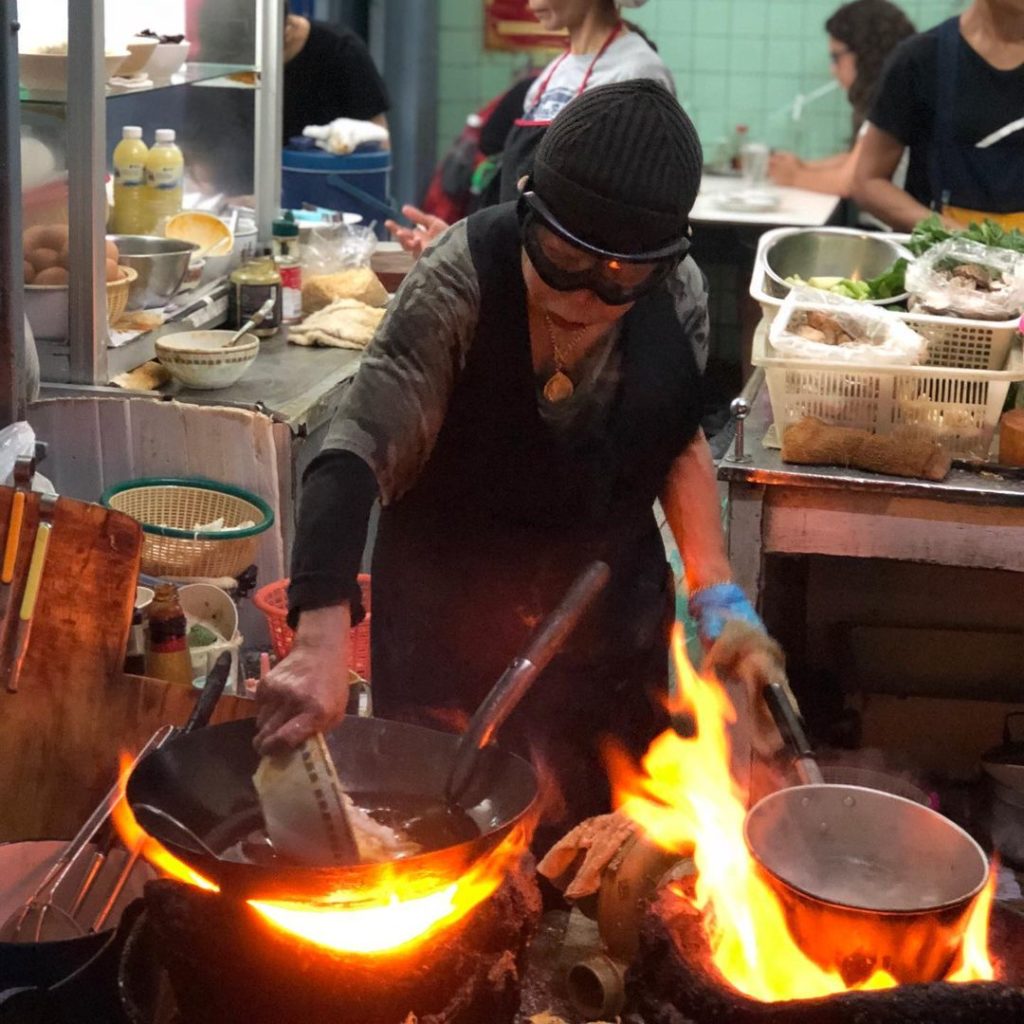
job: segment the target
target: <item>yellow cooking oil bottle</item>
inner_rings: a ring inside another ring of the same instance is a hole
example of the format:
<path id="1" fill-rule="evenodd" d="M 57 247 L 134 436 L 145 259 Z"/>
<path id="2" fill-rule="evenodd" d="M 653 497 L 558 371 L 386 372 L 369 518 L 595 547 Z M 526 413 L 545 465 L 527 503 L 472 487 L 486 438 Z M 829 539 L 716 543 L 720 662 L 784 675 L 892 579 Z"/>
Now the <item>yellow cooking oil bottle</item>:
<path id="1" fill-rule="evenodd" d="M 182 201 L 184 166 L 183 154 L 175 142 L 175 131 L 171 129 L 158 129 L 155 134 L 156 143 L 149 151 L 146 162 L 145 204 L 147 209 L 148 224 L 147 233 L 161 233 L 166 220 L 182 210 Z"/>
<path id="2" fill-rule="evenodd" d="M 115 234 L 144 234 L 150 227 L 145 198 L 146 166 L 149 149 L 143 140 L 141 126 L 123 126 L 122 138 L 113 152 L 114 190 L 114 207 L 111 227 Z"/>

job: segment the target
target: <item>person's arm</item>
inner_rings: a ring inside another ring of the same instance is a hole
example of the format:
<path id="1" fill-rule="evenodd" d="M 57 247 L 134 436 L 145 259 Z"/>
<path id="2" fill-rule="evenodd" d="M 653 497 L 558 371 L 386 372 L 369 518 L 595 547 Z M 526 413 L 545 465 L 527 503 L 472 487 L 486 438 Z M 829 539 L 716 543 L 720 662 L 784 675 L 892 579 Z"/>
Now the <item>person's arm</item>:
<path id="1" fill-rule="evenodd" d="M 698 431 L 697 436 L 677 458 L 673 464 L 661 496 L 661 502 L 669 526 L 682 556 L 687 588 L 690 593 L 714 583 L 731 581 L 732 575 L 727 556 L 722 525 L 715 467 L 708 444 L 702 432 Z"/>
<path id="2" fill-rule="evenodd" d="M 773 154 L 770 166 L 770 177 L 778 185 L 794 187 L 845 198 L 851 196 L 856 165 L 863 147 L 863 136 L 859 136 L 852 150 L 814 161 L 802 161 L 793 154 L 783 153 Z"/>
<path id="3" fill-rule="evenodd" d="M 917 222 L 931 215 L 930 210 L 904 190 L 893 184 L 892 179 L 902 157 L 905 144 L 891 134 L 871 124 L 863 137 L 860 157 L 855 167 L 852 196 L 862 208 L 897 231 L 911 231 Z"/>
<path id="4" fill-rule="evenodd" d="M 393 219 L 385 219 L 385 225 L 387 229 L 404 250 L 412 255 L 414 259 L 418 259 L 429 245 L 443 234 L 449 227 L 448 223 L 441 218 L 426 212 L 410 204 L 402 206 L 402 214 L 415 225 L 411 228 L 404 227 Z"/>

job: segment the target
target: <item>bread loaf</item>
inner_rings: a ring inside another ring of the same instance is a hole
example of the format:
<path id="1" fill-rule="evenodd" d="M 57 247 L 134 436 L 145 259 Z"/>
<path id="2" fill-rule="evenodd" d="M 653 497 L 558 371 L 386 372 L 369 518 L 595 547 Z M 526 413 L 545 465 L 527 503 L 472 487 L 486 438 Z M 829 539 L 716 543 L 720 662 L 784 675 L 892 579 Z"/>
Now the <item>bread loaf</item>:
<path id="1" fill-rule="evenodd" d="M 782 443 L 782 457 L 785 462 L 818 465 L 836 465 L 906 477 L 916 477 L 936 481 L 944 479 L 951 467 L 951 455 L 936 442 L 891 435 L 879 435 L 863 430 L 830 425 L 815 417 L 805 417 L 785 430 Z"/>
<path id="2" fill-rule="evenodd" d="M 317 311 L 338 299 L 345 298 L 354 299 L 373 307 L 382 307 L 388 302 L 388 294 L 375 273 L 367 267 L 342 270 L 332 274 L 311 276 L 304 281 L 302 289 L 302 304 L 304 313 L 309 314 Z"/>
<path id="3" fill-rule="evenodd" d="M 1024 467 L 1024 408 L 1016 408 L 1005 413 L 1000 421 L 999 444 L 999 463 L 1004 465 L 1019 466 Z"/>

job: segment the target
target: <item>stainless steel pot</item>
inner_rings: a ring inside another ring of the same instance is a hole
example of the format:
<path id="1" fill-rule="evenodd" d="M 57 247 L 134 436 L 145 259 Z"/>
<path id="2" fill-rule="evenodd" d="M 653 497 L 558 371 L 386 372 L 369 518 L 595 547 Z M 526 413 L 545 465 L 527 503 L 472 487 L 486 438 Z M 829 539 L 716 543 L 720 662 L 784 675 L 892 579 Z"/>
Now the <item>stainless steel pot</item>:
<path id="1" fill-rule="evenodd" d="M 900 258 L 913 259 L 912 253 L 903 246 L 878 234 L 846 228 L 820 228 L 793 231 L 777 238 L 764 253 L 765 271 L 769 280 L 772 294 L 781 298 L 788 294 L 791 286 L 785 282 L 787 277 L 797 275 L 806 281 L 812 277 L 836 277 L 867 281 L 884 273 Z M 869 301 L 880 306 L 906 300 L 904 294 L 887 299 Z"/>
<path id="2" fill-rule="evenodd" d="M 127 309 L 132 310 L 164 306 L 176 294 L 184 279 L 192 255 L 200 247 L 194 243 L 176 239 L 138 235 L 112 235 L 107 237 L 119 247 L 119 264 L 135 269 L 138 276 L 130 287 Z"/>
<path id="3" fill-rule="evenodd" d="M 779 686 L 767 687 L 765 697 L 785 739 L 796 752 L 798 767 L 808 784 L 777 791 L 759 801 L 746 816 L 745 836 L 750 852 L 782 902 L 790 931 L 803 951 L 823 968 L 838 970 L 849 985 L 867 978 L 878 968 L 886 971 L 902 983 L 939 981 L 947 974 L 959 951 L 972 906 L 988 880 L 989 865 L 983 849 L 964 831 L 934 810 L 901 797 L 862 787 L 823 783 L 796 714 Z"/>

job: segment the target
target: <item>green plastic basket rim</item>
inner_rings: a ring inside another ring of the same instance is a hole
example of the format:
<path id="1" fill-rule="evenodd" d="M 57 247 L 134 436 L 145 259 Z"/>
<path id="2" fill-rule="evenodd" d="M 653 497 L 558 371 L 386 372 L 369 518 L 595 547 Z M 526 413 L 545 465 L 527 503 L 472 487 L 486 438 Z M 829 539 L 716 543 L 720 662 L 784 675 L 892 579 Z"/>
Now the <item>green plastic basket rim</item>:
<path id="1" fill-rule="evenodd" d="M 101 505 L 110 509 L 110 499 L 120 493 L 145 487 L 161 487 L 166 486 L 187 487 L 224 493 L 244 500 L 255 506 L 263 515 L 262 521 L 251 527 L 236 530 L 232 529 L 221 531 L 198 531 L 140 523 L 144 533 L 173 538 L 190 540 L 229 541 L 248 538 L 262 533 L 274 523 L 274 513 L 268 503 L 257 495 L 233 485 L 196 478 L 140 478 L 113 485 L 103 492 L 100 499 Z"/>

